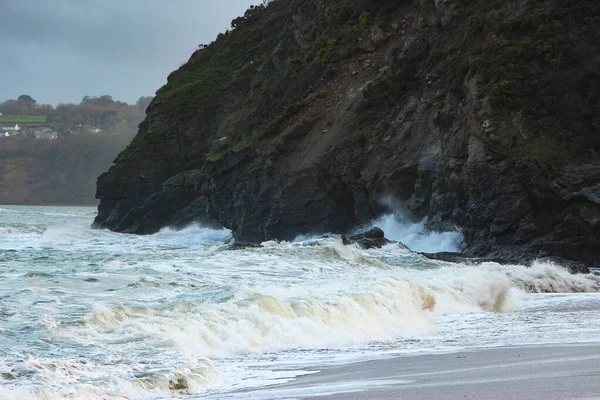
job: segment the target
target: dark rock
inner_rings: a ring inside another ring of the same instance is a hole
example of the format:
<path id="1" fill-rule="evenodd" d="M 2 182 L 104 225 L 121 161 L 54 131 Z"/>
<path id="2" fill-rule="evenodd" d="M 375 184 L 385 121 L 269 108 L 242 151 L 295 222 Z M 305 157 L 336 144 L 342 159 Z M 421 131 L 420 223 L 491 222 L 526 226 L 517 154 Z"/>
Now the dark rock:
<path id="1" fill-rule="evenodd" d="M 358 42 L 357 47 L 365 52 L 370 53 L 375 51 L 376 50 L 376 46 L 370 38 L 360 38 Z"/>
<path id="2" fill-rule="evenodd" d="M 221 250 L 231 251 L 248 249 L 249 248 L 260 248 L 264 247 L 261 244 L 246 242 L 237 241 L 237 240 L 227 244 L 225 246 L 221 247 Z"/>
<path id="3" fill-rule="evenodd" d="M 350 240 L 371 239 L 382 239 L 386 236 L 382 229 L 378 228 L 379 227 L 375 227 L 365 232 L 354 235 L 349 238 Z"/>
<path id="4" fill-rule="evenodd" d="M 368 231 L 351 236 L 350 237 L 342 236 L 343 245 L 356 244 L 365 249 L 380 248 L 384 246 L 393 242 L 385 238 L 384 232 L 379 228 L 375 227 Z"/>
<path id="5" fill-rule="evenodd" d="M 375 47 L 379 47 L 383 45 L 392 37 L 394 33 L 385 30 L 380 27 L 376 27 L 372 29 L 371 33 L 370 38 Z"/>

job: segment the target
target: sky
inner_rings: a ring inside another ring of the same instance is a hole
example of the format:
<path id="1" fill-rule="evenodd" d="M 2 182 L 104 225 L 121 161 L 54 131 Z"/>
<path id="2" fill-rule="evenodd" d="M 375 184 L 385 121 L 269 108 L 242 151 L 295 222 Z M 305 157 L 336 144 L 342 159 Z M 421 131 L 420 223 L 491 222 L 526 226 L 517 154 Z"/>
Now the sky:
<path id="1" fill-rule="evenodd" d="M 29 94 L 40 103 L 79 103 L 85 95 L 94 96 L 111 95 L 114 99 L 134 103 L 140 96 L 152 96 L 166 81 L 168 74 L 187 61 L 199 44 L 209 43 L 228 28 L 232 19 L 242 14 L 252 4 L 257 4 L 259 0 L 0 0 L 0 101 L 15 99 L 22 94 Z"/>

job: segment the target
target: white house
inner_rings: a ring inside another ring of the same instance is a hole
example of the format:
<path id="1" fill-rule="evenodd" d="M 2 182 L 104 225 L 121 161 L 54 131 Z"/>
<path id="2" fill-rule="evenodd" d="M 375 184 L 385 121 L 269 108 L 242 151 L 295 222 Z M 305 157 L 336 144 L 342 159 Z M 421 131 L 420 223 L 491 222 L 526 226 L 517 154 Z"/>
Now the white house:
<path id="1" fill-rule="evenodd" d="M 1 132 L 3 132 L 3 136 L 7 137 L 14 136 L 18 135 L 21 129 L 19 125 L 15 124 L 14 126 L 10 125 L 6 126 L 2 126 Z"/>
<path id="2" fill-rule="evenodd" d="M 58 138 L 58 133 L 49 129 L 45 128 L 34 132 L 34 135 L 35 139 L 39 139 L 54 140 Z"/>
<path id="3" fill-rule="evenodd" d="M 2 130 L 4 131 L 13 132 L 18 132 L 22 129 L 21 128 L 18 124 L 13 125 L 2 126 Z"/>

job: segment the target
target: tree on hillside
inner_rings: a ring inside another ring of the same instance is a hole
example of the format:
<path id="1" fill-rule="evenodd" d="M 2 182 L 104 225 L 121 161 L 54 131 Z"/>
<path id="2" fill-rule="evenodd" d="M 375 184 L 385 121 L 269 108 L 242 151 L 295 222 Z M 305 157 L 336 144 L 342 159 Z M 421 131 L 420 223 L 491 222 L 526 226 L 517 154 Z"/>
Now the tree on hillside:
<path id="1" fill-rule="evenodd" d="M 85 96 L 82 100 L 81 105 L 95 105 L 103 107 L 107 107 L 111 106 L 114 102 L 112 96 L 108 95 L 103 95 L 99 97 L 95 97 Z"/>
<path id="2" fill-rule="evenodd" d="M 142 111 L 144 111 L 147 109 L 151 102 L 153 98 L 154 97 L 148 96 L 141 96 L 137 101 L 135 106 Z"/>
<path id="3" fill-rule="evenodd" d="M 19 96 L 17 102 L 21 105 L 28 106 L 26 107 L 31 107 L 37 102 L 31 96 L 23 94 L 24 95 Z"/>
<path id="4" fill-rule="evenodd" d="M 15 100 L 8 100 L 1 104 L 0 105 L 0 112 L 1 112 L 5 114 L 21 114 L 22 108 L 22 106 Z"/>
<path id="5" fill-rule="evenodd" d="M 113 125 L 117 123 L 118 119 L 118 115 L 117 111 L 113 110 L 106 110 L 101 113 L 98 118 L 97 121 L 96 125 L 106 126 L 107 125 L 111 124 Z"/>

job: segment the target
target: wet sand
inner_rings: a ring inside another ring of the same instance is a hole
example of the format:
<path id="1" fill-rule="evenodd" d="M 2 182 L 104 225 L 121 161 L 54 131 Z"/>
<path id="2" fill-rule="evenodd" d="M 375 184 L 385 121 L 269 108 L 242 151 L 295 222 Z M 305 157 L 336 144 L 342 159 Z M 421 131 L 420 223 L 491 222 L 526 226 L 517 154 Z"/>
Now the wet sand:
<path id="1" fill-rule="evenodd" d="M 299 377 L 294 381 L 274 387 L 245 393 L 245 398 L 264 399 L 339 399 L 347 400 L 382 399 L 438 399 L 442 400 L 469 399 L 501 400 L 516 399 L 522 400 L 547 399 L 578 399 L 583 400 L 600 399 L 600 343 L 591 344 L 517 347 L 510 347 L 465 351 L 457 353 L 400 357 L 321 369 L 319 373 Z"/>

